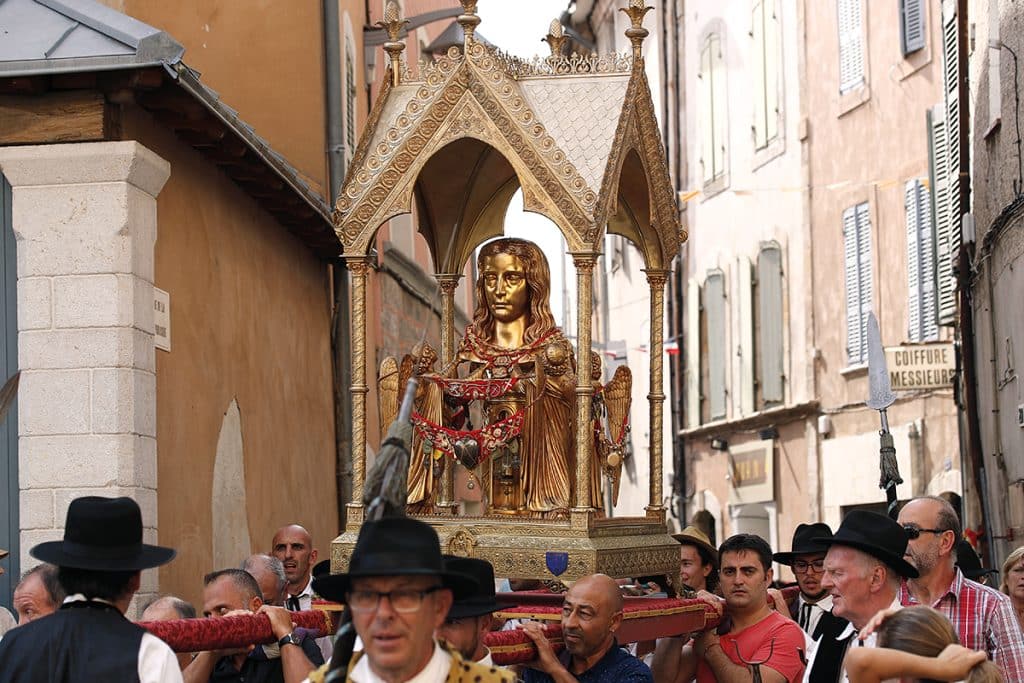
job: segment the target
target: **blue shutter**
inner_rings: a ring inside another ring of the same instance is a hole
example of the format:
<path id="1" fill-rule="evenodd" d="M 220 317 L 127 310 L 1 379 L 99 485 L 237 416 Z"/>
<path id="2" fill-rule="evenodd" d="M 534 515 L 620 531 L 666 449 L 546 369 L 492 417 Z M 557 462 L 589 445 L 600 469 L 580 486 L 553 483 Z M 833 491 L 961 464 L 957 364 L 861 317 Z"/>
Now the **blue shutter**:
<path id="1" fill-rule="evenodd" d="M 912 341 L 920 341 L 922 337 L 922 324 L 921 259 L 920 228 L 920 217 L 918 209 L 917 179 L 906 182 L 905 189 L 906 233 L 907 237 L 908 306 L 908 319 L 907 340 Z"/>
<path id="2" fill-rule="evenodd" d="M 900 27 L 901 49 L 904 56 L 908 55 L 925 47 L 926 38 L 925 21 L 926 8 L 923 0 L 900 0 Z"/>
<path id="3" fill-rule="evenodd" d="M 700 381 L 701 377 L 700 320 L 700 299 L 701 293 L 700 286 L 695 279 L 691 279 L 687 282 L 686 293 L 686 323 L 683 341 L 686 367 L 685 373 L 686 381 L 685 425 L 689 428 L 698 426 L 701 421 L 701 390 Z"/>
<path id="4" fill-rule="evenodd" d="M 937 247 L 938 321 L 942 325 L 953 324 L 956 311 L 956 283 L 952 270 L 952 260 L 959 250 L 961 238 L 961 198 L 959 174 L 960 132 L 958 43 L 958 31 L 955 1 L 945 0 L 943 4 L 944 136 L 941 153 L 943 160 L 939 160 L 940 149 L 936 149 L 936 175 L 941 171 L 944 177 L 935 180 L 944 186 L 943 197 L 937 198 L 936 229 Z"/>
<path id="5" fill-rule="evenodd" d="M 845 210 L 843 214 L 843 223 L 845 266 L 845 280 L 847 343 L 847 361 L 850 366 L 863 364 L 866 360 L 866 332 L 867 316 L 871 309 L 872 290 L 870 224 L 867 202 Z"/>
<path id="6" fill-rule="evenodd" d="M 10 608 L 13 589 L 18 582 L 20 571 L 20 531 L 18 453 L 18 402 L 17 398 L 0 426 L 0 548 L 8 549 L 10 554 L 4 561 L 9 570 L 0 577 L 0 605 Z M 12 219 L 12 190 L 5 178 L 0 173 L 0 326 L 0 386 L 18 370 L 17 335 L 17 303 L 16 244 Z"/>
<path id="7" fill-rule="evenodd" d="M 861 341 L 860 362 L 867 362 L 867 341 L 866 337 L 868 316 L 872 309 L 873 281 L 871 266 L 871 232 L 869 206 L 866 202 L 857 206 L 858 272 L 860 299 L 860 337 Z"/>
<path id="8" fill-rule="evenodd" d="M 862 11 L 861 0 L 837 0 L 837 9 L 839 48 L 839 90 L 841 94 L 851 91 L 860 86 L 864 83 L 864 56 Z"/>
<path id="9" fill-rule="evenodd" d="M 921 334 L 924 341 L 938 339 L 938 330 L 936 314 L 936 284 L 935 273 L 936 265 L 934 231 L 932 220 L 930 191 L 919 179 L 916 183 L 916 194 L 919 235 L 918 239 L 920 260 L 919 261 L 919 277 L 921 296 Z"/>

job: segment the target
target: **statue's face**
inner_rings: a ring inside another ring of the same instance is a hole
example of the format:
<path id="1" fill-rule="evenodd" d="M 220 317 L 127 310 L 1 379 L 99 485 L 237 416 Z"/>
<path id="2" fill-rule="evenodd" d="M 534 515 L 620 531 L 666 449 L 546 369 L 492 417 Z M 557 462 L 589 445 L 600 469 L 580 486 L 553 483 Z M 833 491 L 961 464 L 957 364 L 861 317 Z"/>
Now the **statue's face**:
<path id="1" fill-rule="evenodd" d="M 493 317 L 499 322 L 506 323 L 517 320 L 527 313 L 529 302 L 529 293 L 524 266 L 519 257 L 504 253 L 484 257 L 482 273 L 486 301 Z"/>

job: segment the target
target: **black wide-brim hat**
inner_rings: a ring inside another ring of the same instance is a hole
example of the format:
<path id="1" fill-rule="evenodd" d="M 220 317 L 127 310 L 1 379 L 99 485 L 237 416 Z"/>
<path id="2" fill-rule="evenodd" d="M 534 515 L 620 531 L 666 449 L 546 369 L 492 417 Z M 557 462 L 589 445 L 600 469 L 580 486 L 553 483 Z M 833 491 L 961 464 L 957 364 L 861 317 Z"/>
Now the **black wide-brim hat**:
<path id="1" fill-rule="evenodd" d="M 799 524 L 795 530 L 791 546 L 791 552 L 780 552 L 773 554 L 773 561 L 786 565 L 792 565 L 795 557 L 799 555 L 807 555 L 827 552 L 829 546 L 815 542 L 815 538 L 833 537 L 832 530 L 826 523 Z"/>
<path id="2" fill-rule="evenodd" d="M 901 576 L 908 578 L 919 578 L 919 571 L 904 559 L 908 542 L 907 534 L 898 523 L 885 515 L 861 510 L 855 510 L 848 513 L 833 536 L 823 536 L 812 538 L 812 542 L 827 546 L 840 545 L 854 548 L 870 555 L 883 562 Z"/>
<path id="3" fill-rule="evenodd" d="M 46 542 L 36 545 L 30 550 L 30 554 L 39 560 L 63 567 L 100 571 L 136 571 L 160 566 L 169 562 L 177 555 L 174 549 L 142 543 L 143 528 L 140 508 L 135 501 L 128 497 L 112 498 L 91 496 L 73 499 L 68 509 L 63 540 Z"/>
<path id="4" fill-rule="evenodd" d="M 455 600 L 471 596 L 477 589 L 477 582 L 473 577 L 445 569 L 437 534 L 431 526 L 421 521 L 406 517 L 389 517 L 378 520 L 363 522 L 346 572 L 313 578 L 313 589 L 319 595 L 329 600 L 344 602 L 351 587 L 351 580 L 355 578 L 386 576 L 438 576 L 444 587 L 452 590 Z"/>
<path id="5" fill-rule="evenodd" d="M 995 570 L 983 567 L 980 558 L 969 541 L 965 539 L 961 539 L 956 546 L 956 553 L 957 557 L 956 564 L 966 578 L 976 581 L 989 574 L 997 574 Z"/>
<path id="6" fill-rule="evenodd" d="M 459 598 L 454 601 L 448 613 L 448 618 L 453 619 L 474 617 L 489 614 L 502 608 L 496 600 L 495 583 L 493 568 L 488 561 L 482 559 L 443 555 L 445 567 L 449 571 L 472 577 L 477 584 L 477 589 L 471 594 L 463 598 Z"/>

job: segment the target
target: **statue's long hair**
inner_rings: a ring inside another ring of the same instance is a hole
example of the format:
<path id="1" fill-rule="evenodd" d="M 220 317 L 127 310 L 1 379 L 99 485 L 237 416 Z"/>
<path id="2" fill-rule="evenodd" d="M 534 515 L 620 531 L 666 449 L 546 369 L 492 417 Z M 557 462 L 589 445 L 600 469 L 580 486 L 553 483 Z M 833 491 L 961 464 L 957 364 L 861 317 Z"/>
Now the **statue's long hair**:
<path id="1" fill-rule="evenodd" d="M 478 257 L 478 276 L 475 286 L 477 305 L 470 327 L 477 336 L 483 339 L 490 340 L 494 338 L 495 321 L 487 304 L 483 273 L 484 259 L 501 254 L 508 254 L 519 258 L 524 267 L 529 296 L 529 320 L 524 335 L 524 343 L 528 345 L 538 340 L 556 326 L 550 307 L 550 270 L 544 254 L 534 243 L 516 238 L 503 238 L 487 243 L 480 251 Z"/>

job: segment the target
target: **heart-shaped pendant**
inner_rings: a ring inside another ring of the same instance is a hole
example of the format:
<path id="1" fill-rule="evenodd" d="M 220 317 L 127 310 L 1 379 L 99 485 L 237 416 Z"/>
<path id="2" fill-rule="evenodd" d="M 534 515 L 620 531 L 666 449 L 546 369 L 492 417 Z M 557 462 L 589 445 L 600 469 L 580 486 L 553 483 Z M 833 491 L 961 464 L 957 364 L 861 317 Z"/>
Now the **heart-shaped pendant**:
<path id="1" fill-rule="evenodd" d="M 455 455 L 462 464 L 468 469 L 472 469 L 476 467 L 479 462 L 479 443 L 475 438 L 469 437 L 461 437 L 454 442 L 453 446 Z"/>

